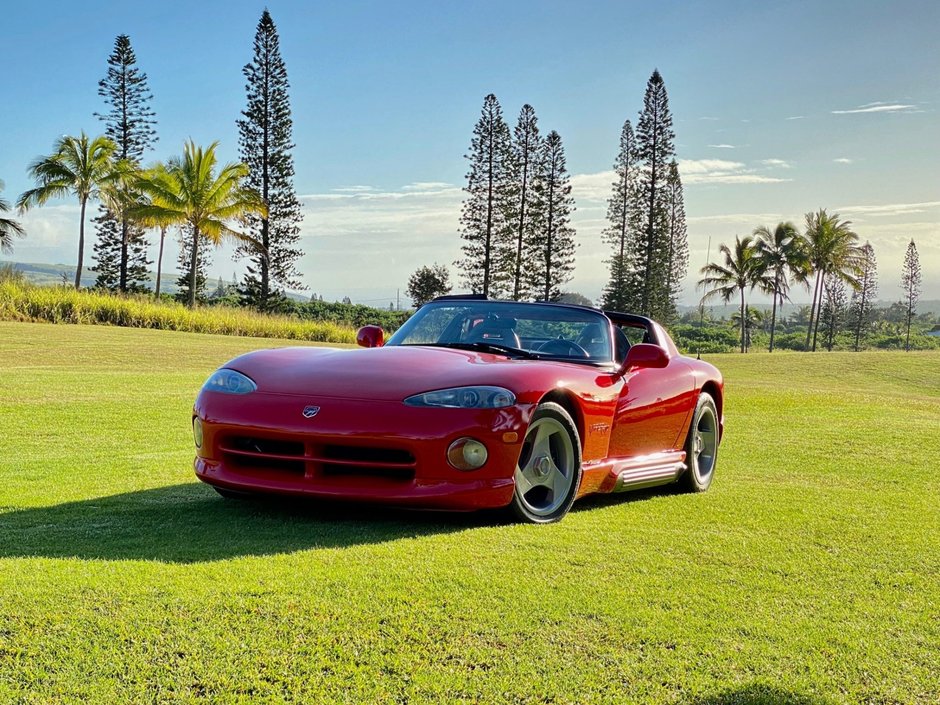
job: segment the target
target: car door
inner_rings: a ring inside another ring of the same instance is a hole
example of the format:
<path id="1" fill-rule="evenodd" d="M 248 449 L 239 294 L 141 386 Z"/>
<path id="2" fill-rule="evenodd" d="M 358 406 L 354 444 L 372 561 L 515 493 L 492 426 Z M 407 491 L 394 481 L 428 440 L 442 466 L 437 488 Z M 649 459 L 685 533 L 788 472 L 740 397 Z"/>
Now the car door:
<path id="1" fill-rule="evenodd" d="M 687 422 L 694 392 L 694 383 L 689 366 L 678 356 L 674 354 L 664 368 L 647 368 L 625 372 L 613 420 L 609 450 L 609 457 L 634 457 L 673 449 L 681 446 L 684 442 Z"/>

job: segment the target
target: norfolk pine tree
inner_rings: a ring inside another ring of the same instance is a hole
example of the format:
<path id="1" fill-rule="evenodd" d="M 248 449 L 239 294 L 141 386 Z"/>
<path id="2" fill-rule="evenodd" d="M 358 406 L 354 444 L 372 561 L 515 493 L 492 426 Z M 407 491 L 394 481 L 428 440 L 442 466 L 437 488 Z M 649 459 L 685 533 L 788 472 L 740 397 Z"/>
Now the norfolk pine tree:
<path id="1" fill-rule="evenodd" d="M 304 289 L 296 263 L 304 255 L 298 246 L 300 238 L 301 206 L 293 186 L 294 166 L 292 154 L 292 123 L 288 91 L 289 85 L 286 68 L 280 52 L 278 33 L 269 12 L 264 10 L 255 35 L 253 60 L 242 69 L 247 81 L 247 107 L 242 113 L 244 119 L 237 120 L 241 161 L 250 168 L 245 184 L 259 193 L 268 208 L 267 215 L 249 214 L 245 219 L 247 233 L 263 247 L 259 250 L 254 244 L 240 244 L 236 251 L 238 256 L 248 257 L 250 261 L 241 292 L 244 303 L 262 310 L 277 308 L 284 299 L 282 288 Z"/>
<path id="2" fill-rule="evenodd" d="M 574 264 L 574 256 L 576 245 L 574 238 L 575 232 L 570 226 L 570 215 L 575 210 L 562 142 L 558 132 L 552 131 L 543 142 L 539 161 L 540 168 L 535 187 L 537 201 L 535 209 L 537 214 L 529 247 L 533 258 L 531 286 L 537 298 L 544 301 L 556 301 L 561 295 L 561 285 L 571 280 Z"/>
<path id="3" fill-rule="evenodd" d="M 180 250 L 178 258 L 178 270 L 180 274 L 177 280 L 177 292 L 174 298 L 181 303 L 186 304 L 191 301 L 201 303 L 206 302 L 206 290 L 208 279 L 208 270 L 212 263 L 211 250 L 207 247 L 198 248 L 195 272 L 195 291 L 192 295 L 190 291 L 191 286 L 192 258 L 193 249 L 190 243 L 192 236 L 190 228 L 181 229 L 179 240 Z"/>
<path id="4" fill-rule="evenodd" d="M 513 230 L 513 246 L 510 251 L 509 269 L 511 277 L 511 298 L 518 301 L 528 297 L 527 282 L 531 279 L 529 271 L 533 259 L 527 249 L 526 244 L 532 238 L 533 216 L 533 207 L 536 199 L 533 182 L 539 167 L 538 162 L 541 144 L 535 112 L 531 105 L 525 104 L 521 110 L 517 124 L 514 130 L 511 145 L 511 171 L 512 177 L 509 222 Z"/>
<path id="5" fill-rule="evenodd" d="M 847 306 L 846 291 L 844 281 L 836 275 L 830 275 L 824 279 L 824 288 L 825 294 L 820 319 L 824 335 L 824 344 L 828 351 L 832 351 L 836 336 L 841 330 L 846 318 Z"/>
<path id="6" fill-rule="evenodd" d="M 903 302 L 905 309 L 905 317 L 906 335 L 905 350 L 910 351 L 910 337 L 911 323 L 914 316 L 921 291 L 921 270 L 918 252 L 913 238 L 907 248 L 902 268 L 902 275 L 901 284 L 904 296 Z"/>
<path id="7" fill-rule="evenodd" d="M 145 151 L 152 148 L 157 140 L 154 113 L 150 106 L 152 95 L 147 84 L 147 75 L 136 66 L 137 60 L 128 36 L 121 33 L 116 39 L 109 59 L 107 76 L 99 82 L 98 95 L 105 99 L 108 110 L 105 114 L 95 114 L 105 125 L 105 134 L 117 145 L 116 160 L 124 160 L 138 166 Z M 130 221 L 126 212 L 116 213 L 102 203 L 101 214 L 94 219 L 98 237 L 94 247 L 96 286 L 122 292 L 145 289 L 142 283 L 149 279 L 146 241 L 144 229 Z"/>
<path id="8" fill-rule="evenodd" d="M 877 278 L 877 264 L 874 249 L 867 241 L 861 249 L 863 262 L 859 278 L 859 288 L 852 293 L 849 317 L 854 334 L 854 351 L 859 352 L 861 339 L 871 325 L 871 316 L 878 289 Z"/>
<path id="9" fill-rule="evenodd" d="M 511 246 L 511 225 L 508 221 L 511 172 L 511 149 L 509 129 L 503 118 L 501 108 L 495 95 L 490 94 L 485 97 L 481 115 L 473 131 L 470 152 L 466 157 L 470 162 L 465 190 L 468 194 L 463 203 L 460 220 L 463 258 L 454 263 L 461 272 L 461 283 L 475 293 L 498 297 L 506 292 L 508 281 L 506 266 Z"/>
<path id="10" fill-rule="evenodd" d="M 666 296 L 663 300 L 662 320 L 667 321 L 674 319 L 677 312 L 676 306 L 681 290 L 681 283 L 686 274 L 688 265 L 688 253 L 687 230 L 684 202 L 683 190 L 677 162 L 673 159 L 669 164 L 664 191 L 668 228 L 667 233 Z"/>
<path id="11" fill-rule="evenodd" d="M 668 266 L 669 238 L 668 211 L 664 196 L 670 161 L 675 157 L 673 123 L 668 104 L 668 99 L 663 79 L 655 69 L 648 82 L 644 98 L 644 106 L 637 123 L 636 136 L 638 157 L 641 165 L 639 184 L 638 248 L 638 264 L 642 287 L 639 313 L 657 318 L 668 317 L 669 310 L 674 304 L 670 290 Z"/>
<path id="12" fill-rule="evenodd" d="M 607 309 L 621 311 L 639 310 L 640 304 L 639 296 L 641 285 L 637 277 L 637 266 L 635 261 L 636 239 L 634 227 L 636 220 L 636 194 L 638 170 L 636 143 L 631 123 L 627 120 L 622 128 L 619 153 L 614 163 L 614 169 L 617 179 L 612 185 L 613 190 L 608 202 L 607 216 L 608 224 L 602 235 L 604 242 L 611 246 L 612 252 L 610 260 L 610 279 L 603 293 L 602 306 Z"/>

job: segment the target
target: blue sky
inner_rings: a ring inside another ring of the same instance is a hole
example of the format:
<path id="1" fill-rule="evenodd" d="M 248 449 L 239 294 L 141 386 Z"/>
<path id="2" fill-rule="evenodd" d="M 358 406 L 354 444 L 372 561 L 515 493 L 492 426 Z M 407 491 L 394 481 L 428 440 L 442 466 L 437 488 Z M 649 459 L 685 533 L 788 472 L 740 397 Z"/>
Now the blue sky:
<path id="1" fill-rule="evenodd" d="M 818 2 L 758 3 L 509 2 L 440 3 L 424 2 L 269 2 L 292 85 L 297 190 L 305 209 L 302 271 L 309 286 L 326 297 L 387 303 L 419 264 L 450 263 L 459 256 L 458 219 L 470 134 L 486 93 L 496 93 L 511 124 L 526 101 L 535 107 L 543 130 L 558 129 L 565 145 L 577 203 L 578 259 L 571 290 L 598 297 L 606 276 L 600 236 L 619 133 L 625 119 L 635 120 L 650 71 L 660 69 L 670 97 L 685 189 L 693 274 L 723 241 L 785 218 L 802 223 L 803 213 L 822 207 L 840 212 L 877 251 L 882 299 L 896 299 L 904 247 L 914 237 L 924 266 L 924 296 L 940 299 L 940 104 L 940 2 Z M 64 133 L 102 130 L 92 113 L 104 109 L 96 90 L 117 33 L 129 33 L 141 69 L 149 74 L 161 141 L 147 158 L 162 159 L 179 152 L 184 139 L 220 140 L 223 159 L 237 159 L 236 120 L 245 100 L 241 68 L 251 57 L 251 43 L 263 2 L 190 2 L 151 3 L 55 2 L 17 4 L 4 9 L 4 64 L 0 70 L 0 173 L 8 200 L 27 188 L 26 165 Z M 78 206 L 66 201 L 31 212 L 23 219 L 30 237 L 17 243 L 14 260 L 74 263 Z M 228 278 L 243 269 L 224 248 L 215 254 L 214 272 Z M 692 274 L 683 298 L 697 300 Z"/>

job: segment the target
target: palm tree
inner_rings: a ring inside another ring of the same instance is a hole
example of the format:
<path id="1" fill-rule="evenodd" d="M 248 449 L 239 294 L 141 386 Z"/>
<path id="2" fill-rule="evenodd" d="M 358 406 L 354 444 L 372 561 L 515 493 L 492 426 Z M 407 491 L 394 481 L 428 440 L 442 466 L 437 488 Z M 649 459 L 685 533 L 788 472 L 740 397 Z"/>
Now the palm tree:
<path id="1" fill-rule="evenodd" d="M 740 294 L 740 313 L 741 353 L 746 352 L 746 307 L 745 292 L 759 286 L 764 291 L 772 290 L 773 279 L 767 272 L 751 237 L 747 235 L 742 239 L 736 235 L 733 253 L 725 243 L 721 245 L 720 252 L 724 257 L 724 264 L 708 263 L 700 270 L 705 276 L 697 282 L 699 287 L 710 288 L 702 298 L 702 302 L 719 295 L 725 303 L 729 302 L 735 294 Z"/>
<path id="2" fill-rule="evenodd" d="M 838 278 L 854 288 L 858 288 L 858 277 L 864 263 L 864 256 L 858 243 L 859 237 L 851 228 L 851 223 L 840 219 L 839 214 L 829 215 L 824 208 L 817 212 L 806 214 L 806 248 L 811 270 L 816 276 L 810 320 L 806 338 L 806 347 L 809 348 L 811 334 L 812 336 L 812 350 L 815 353 L 824 281 L 828 275 Z"/>
<path id="3" fill-rule="evenodd" d="M 136 195 L 136 202 L 128 211 L 128 217 L 135 222 L 145 227 L 156 228 L 160 232 L 154 298 L 159 299 L 161 290 L 162 262 L 166 233 L 170 227 L 181 224 L 178 214 L 165 212 L 159 209 L 152 209 L 153 203 L 147 193 L 159 187 L 159 182 L 164 181 L 163 188 L 174 189 L 174 183 L 168 173 L 165 165 L 159 163 L 144 171 L 138 171 L 133 188 Z M 151 182 L 148 186 L 142 182 Z"/>
<path id="4" fill-rule="evenodd" d="M 52 198 L 74 195 L 78 197 L 81 209 L 80 219 L 78 260 L 75 278 L 75 288 L 79 289 L 83 264 L 85 215 L 88 199 L 100 197 L 101 188 L 115 178 L 114 154 L 117 148 L 114 142 L 106 137 L 100 136 L 90 139 L 83 131 L 79 137 L 64 136 L 57 141 L 52 155 L 39 158 L 30 165 L 29 174 L 39 185 L 23 193 L 16 204 L 22 213 L 34 205 L 42 205 Z"/>
<path id="5" fill-rule="evenodd" d="M 25 236 L 25 231 L 17 221 L 9 218 L 0 217 L 0 252 L 7 254 L 12 254 L 13 248 L 13 235 L 21 237 Z M 9 212 L 10 208 L 9 203 L 4 199 L 0 197 L 0 213 Z M 0 179 L 0 191 L 2 191 L 4 184 Z"/>
<path id="6" fill-rule="evenodd" d="M 781 222 L 772 230 L 765 226 L 760 226 L 753 231 L 753 235 L 756 239 L 755 246 L 767 272 L 772 275 L 773 300 L 769 347 L 769 352 L 773 352 L 776 322 L 776 312 L 778 300 L 781 306 L 788 297 L 790 279 L 800 283 L 805 283 L 809 275 L 804 242 L 796 228 L 791 222 Z"/>
<path id="7" fill-rule="evenodd" d="M 190 308 L 195 305 L 198 253 L 201 237 L 218 246 L 224 238 L 232 238 L 257 245 L 255 240 L 234 230 L 227 223 L 251 212 L 267 216 L 267 208 L 259 194 L 254 190 L 241 186 L 241 182 L 248 174 L 248 167 L 240 163 L 228 163 L 215 174 L 217 141 L 204 149 L 190 140 L 184 146 L 183 157 L 170 159 L 164 170 L 153 178 L 141 178 L 136 185 L 150 198 L 152 203 L 135 208 L 135 214 L 145 222 L 187 226 L 192 235 L 189 304 Z"/>
<path id="8" fill-rule="evenodd" d="M 764 328 L 765 320 L 763 311 L 759 309 L 747 306 L 745 320 L 745 332 L 746 336 L 745 349 L 749 350 L 751 346 L 752 332 Z M 736 312 L 732 315 L 730 320 L 732 327 L 736 327 L 740 326 L 741 315 L 740 312 Z"/>

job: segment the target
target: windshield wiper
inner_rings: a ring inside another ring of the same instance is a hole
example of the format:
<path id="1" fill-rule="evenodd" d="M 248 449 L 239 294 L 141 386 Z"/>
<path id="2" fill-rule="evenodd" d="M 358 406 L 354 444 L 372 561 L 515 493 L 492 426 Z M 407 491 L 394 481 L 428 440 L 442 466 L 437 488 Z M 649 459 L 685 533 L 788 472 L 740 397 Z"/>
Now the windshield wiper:
<path id="1" fill-rule="evenodd" d="M 528 359 L 540 359 L 541 355 L 530 351 L 498 343 L 482 341 L 474 342 L 460 342 L 438 343 L 434 346 L 477 351 L 492 352 L 502 353 L 510 356 Z"/>

